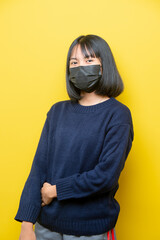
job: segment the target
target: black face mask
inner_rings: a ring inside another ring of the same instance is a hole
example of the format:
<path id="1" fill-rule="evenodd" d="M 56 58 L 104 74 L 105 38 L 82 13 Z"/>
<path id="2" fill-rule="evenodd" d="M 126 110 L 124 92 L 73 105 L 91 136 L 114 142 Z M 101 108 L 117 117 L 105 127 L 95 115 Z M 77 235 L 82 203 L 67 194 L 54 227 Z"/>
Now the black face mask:
<path id="1" fill-rule="evenodd" d="M 90 65 L 88 66 L 82 66 L 70 68 L 70 80 L 74 85 L 76 87 L 81 90 L 88 92 L 91 92 L 95 90 L 98 84 L 98 82 L 102 75 L 101 74 L 100 65 Z"/>

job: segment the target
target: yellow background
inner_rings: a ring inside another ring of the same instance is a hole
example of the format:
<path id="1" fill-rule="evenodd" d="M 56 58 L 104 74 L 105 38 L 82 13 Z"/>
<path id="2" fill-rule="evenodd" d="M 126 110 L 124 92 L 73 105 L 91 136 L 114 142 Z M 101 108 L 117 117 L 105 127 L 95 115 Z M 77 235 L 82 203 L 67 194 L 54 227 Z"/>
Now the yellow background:
<path id="1" fill-rule="evenodd" d="M 15 221 L 14 217 L 17 211 L 22 190 L 30 169 L 47 112 L 53 103 L 59 101 L 69 99 L 66 91 L 65 78 L 65 68 L 67 52 L 72 41 L 80 35 L 85 34 L 97 34 L 106 40 L 111 48 L 121 75 L 125 85 L 125 91 L 117 99 L 127 105 L 132 112 L 135 135 L 133 146 L 119 181 L 120 186 L 116 196 L 121 208 L 116 227 L 117 240 L 141 240 L 160 239 L 159 223 L 160 209 L 160 154 L 159 147 L 160 129 L 159 125 L 160 121 L 159 97 L 160 87 L 160 1 L 152 0 L 83 0 L 79 1 L 29 0 L 5 0 L 0 2 L 0 137 L 0 172 L 0 239 L 7 240 L 18 240 L 21 224 Z"/>

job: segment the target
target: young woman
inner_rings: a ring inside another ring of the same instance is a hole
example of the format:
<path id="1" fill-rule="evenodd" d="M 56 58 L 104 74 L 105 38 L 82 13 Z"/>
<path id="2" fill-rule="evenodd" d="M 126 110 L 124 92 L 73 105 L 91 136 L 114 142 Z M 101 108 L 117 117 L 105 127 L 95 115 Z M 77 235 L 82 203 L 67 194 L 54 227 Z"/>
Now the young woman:
<path id="1" fill-rule="evenodd" d="M 20 240 L 46 240 L 63 240 L 92 239 L 99 240 L 116 240 L 115 226 L 119 215 L 120 206 L 114 197 L 119 187 L 118 181 L 126 159 L 131 148 L 133 139 L 133 129 L 131 113 L 127 106 L 126 106 L 114 98 L 123 92 L 123 84 L 110 49 L 106 41 L 100 37 L 95 35 L 81 36 L 74 40 L 69 49 L 67 58 L 66 75 L 67 90 L 70 100 L 61 101 L 53 104 L 47 113 L 46 120 L 40 138 L 29 176 L 25 184 L 21 197 L 19 208 L 15 220 L 22 222 Z M 35 232 L 33 229 L 33 224 L 35 224 Z"/>

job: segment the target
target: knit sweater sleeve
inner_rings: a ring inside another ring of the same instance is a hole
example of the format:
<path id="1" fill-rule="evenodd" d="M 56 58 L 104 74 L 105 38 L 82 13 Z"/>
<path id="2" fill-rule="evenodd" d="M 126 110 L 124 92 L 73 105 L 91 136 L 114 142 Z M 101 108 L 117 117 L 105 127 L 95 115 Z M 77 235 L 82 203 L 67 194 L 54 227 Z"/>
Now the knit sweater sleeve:
<path id="1" fill-rule="evenodd" d="M 81 198 L 86 197 L 93 194 L 98 194 L 101 192 L 107 192 L 113 188 L 117 183 L 121 172 L 124 167 L 125 161 L 127 157 L 132 145 L 133 135 L 133 131 L 132 124 L 126 123 L 128 124 L 118 124 L 111 127 L 108 130 L 105 137 L 102 151 L 99 160 L 98 164 L 96 165 L 94 169 L 82 173 L 78 173 L 71 176 L 59 179 L 56 182 L 57 193 L 57 197 L 58 201 L 73 198 Z"/>
<path id="2" fill-rule="evenodd" d="M 47 153 L 48 139 L 49 124 L 48 117 L 47 117 L 45 121 L 39 141 L 32 165 L 30 173 L 24 187 L 22 192 L 19 206 L 18 211 L 15 217 L 15 220 L 22 222 L 22 221 L 26 221 L 30 222 L 35 223 L 38 216 L 40 212 L 41 206 L 41 195 L 40 190 L 45 180 L 46 174 Z M 48 112 L 47 115 L 48 116 Z"/>

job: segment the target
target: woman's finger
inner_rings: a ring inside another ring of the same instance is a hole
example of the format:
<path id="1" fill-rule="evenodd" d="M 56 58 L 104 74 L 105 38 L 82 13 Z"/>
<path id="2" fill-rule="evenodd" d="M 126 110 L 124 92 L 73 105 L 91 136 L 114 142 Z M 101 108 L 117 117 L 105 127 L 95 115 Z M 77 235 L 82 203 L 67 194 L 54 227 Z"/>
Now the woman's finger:
<path id="1" fill-rule="evenodd" d="M 42 207 L 46 205 L 45 204 L 43 201 L 41 204 Z"/>

